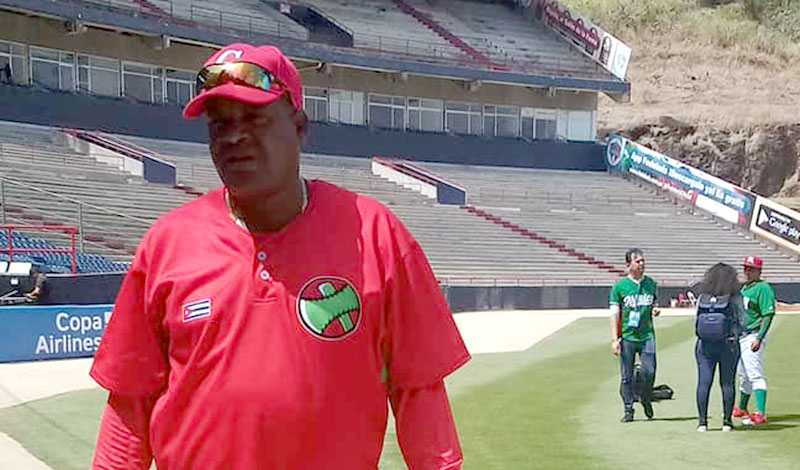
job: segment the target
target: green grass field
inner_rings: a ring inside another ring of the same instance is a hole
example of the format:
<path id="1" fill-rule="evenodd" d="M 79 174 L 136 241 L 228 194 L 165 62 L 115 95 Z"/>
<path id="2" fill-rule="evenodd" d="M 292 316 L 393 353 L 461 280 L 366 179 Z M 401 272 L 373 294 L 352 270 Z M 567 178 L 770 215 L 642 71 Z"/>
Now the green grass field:
<path id="1" fill-rule="evenodd" d="M 768 414 L 771 422 L 767 428 L 726 433 L 720 432 L 721 420 L 720 390 L 716 384 L 712 390 L 709 433 L 696 433 L 694 389 L 696 380 L 691 319 L 675 317 L 658 319 L 658 370 L 656 384 L 667 383 L 675 390 L 675 399 L 655 404 L 656 418 L 646 422 L 638 405 L 635 423 L 620 424 L 622 408 L 618 393 L 618 362 L 610 355 L 606 318 L 580 320 L 524 352 L 480 355 L 449 379 L 448 386 L 468 469 L 672 469 L 676 468 L 781 469 L 800 468 L 800 402 L 796 388 L 800 383 L 800 352 L 794 339 L 800 336 L 800 316 L 783 316 L 775 324 L 766 358 L 769 383 Z M 56 470 L 88 469 L 105 395 L 101 390 L 88 390 L 61 395 L 0 411 L 0 429 L 22 443 L 28 450 Z M 391 425 L 380 468 L 390 470 L 404 468 Z"/>

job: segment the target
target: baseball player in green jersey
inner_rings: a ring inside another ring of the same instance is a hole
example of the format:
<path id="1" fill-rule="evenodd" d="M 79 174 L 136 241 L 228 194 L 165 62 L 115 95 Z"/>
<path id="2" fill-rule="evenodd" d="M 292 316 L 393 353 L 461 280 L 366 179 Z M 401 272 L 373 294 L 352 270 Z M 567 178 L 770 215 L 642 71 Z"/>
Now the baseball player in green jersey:
<path id="1" fill-rule="evenodd" d="M 741 357 L 739 365 L 740 385 L 741 396 L 739 406 L 734 408 L 734 417 L 744 418 L 743 423 L 758 426 L 766 424 L 767 420 L 765 416 L 767 387 L 763 361 L 768 332 L 774 318 L 776 302 L 773 288 L 765 281 L 761 279 L 763 261 L 757 256 L 747 256 L 744 261 L 744 272 L 746 280 L 741 289 L 741 296 L 746 312 L 744 330 L 740 338 Z M 754 393 L 757 411 L 749 413 L 747 409 L 749 400 Z"/>
<path id="2" fill-rule="evenodd" d="M 651 403 L 652 388 L 656 370 L 655 337 L 652 318 L 659 315 L 660 311 L 657 307 L 658 290 L 656 282 L 651 278 L 644 275 L 645 263 L 643 252 L 637 248 L 626 251 L 625 258 L 629 274 L 614 285 L 610 293 L 609 302 L 611 315 L 612 353 L 616 356 L 620 356 L 621 372 L 620 392 L 624 405 L 624 415 L 621 422 L 632 422 L 634 413 L 633 374 L 636 353 L 640 356 L 644 386 L 641 395 L 641 402 L 648 420 L 653 417 L 653 409 Z"/>

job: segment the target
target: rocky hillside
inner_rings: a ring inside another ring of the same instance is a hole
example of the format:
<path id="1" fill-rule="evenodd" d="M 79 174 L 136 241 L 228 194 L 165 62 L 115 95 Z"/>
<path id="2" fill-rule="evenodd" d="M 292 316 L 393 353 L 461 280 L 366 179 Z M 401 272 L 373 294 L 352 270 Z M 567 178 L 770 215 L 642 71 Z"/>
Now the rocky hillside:
<path id="1" fill-rule="evenodd" d="M 763 195 L 779 198 L 797 197 L 797 201 L 781 200 L 800 209 L 800 187 L 798 165 L 800 157 L 800 44 L 797 37 L 771 28 L 768 22 L 749 16 L 745 2 L 704 2 L 722 4 L 711 8 L 703 8 L 700 3 L 687 0 L 640 0 L 636 9 L 621 0 L 566 0 L 577 8 L 612 24 L 609 29 L 634 48 L 628 77 L 633 90 L 630 103 L 617 103 L 603 96 L 598 106 L 599 137 L 611 132 L 619 132 L 647 146 Z"/>
<path id="2" fill-rule="evenodd" d="M 748 126 L 718 126 L 684 122 L 665 116 L 658 119 L 615 129 L 615 131 L 651 148 L 760 194 L 780 197 L 785 203 L 788 197 L 800 197 L 798 158 L 800 154 L 800 124 L 767 124 Z"/>

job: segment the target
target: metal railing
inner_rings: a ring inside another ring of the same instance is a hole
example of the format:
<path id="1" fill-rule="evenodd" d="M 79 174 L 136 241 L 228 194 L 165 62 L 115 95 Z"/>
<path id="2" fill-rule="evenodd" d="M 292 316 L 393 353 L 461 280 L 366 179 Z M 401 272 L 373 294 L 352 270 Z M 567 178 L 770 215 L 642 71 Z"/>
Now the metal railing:
<path id="1" fill-rule="evenodd" d="M 77 227 L 63 226 L 37 225 L 25 226 L 17 226 L 5 225 L 5 221 L 0 229 L 6 233 L 6 246 L 0 246 L 0 253 L 8 254 L 10 263 L 14 261 L 14 254 L 68 254 L 70 257 L 70 269 L 73 274 L 78 273 L 77 261 L 76 238 L 78 231 Z M 69 236 L 69 249 L 47 248 L 22 248 L 15 246 L 15 242 L 14 233 L 21 233 L 24 237 L 26 232 L 35 232 L 37 231 L 65 233 Z"/>
<path id="2" fill-rule="evenodd" d="M 87 244 L 122 254 L 129 255 L 125 246 L 115 248 L 112 243 L 105 244 L 97 241 L 107 239 L 111 241 L 122 239 L 119 227 L 133 228 L 142 233 L 148 229 L 153 221 L 124 214 L 49 191 L 4 175 L 0 175 L 0 222 L 4 225 L 8 225 L 12 219 L 17 222 L 28 219 L 39 220 L 48 225 L 74 225 L 77 229 L 78 252 L 83 253 Z M 115 224 L 103 223 L 99 220 L 91 220 L 103 218 L 115 220 Z M 86 220 L 88 215 L 90 221 Z"/>
<path id="3" fill-rule="evenodd" d="M 663 207 L 663 201 L 653 198 L 644 198 L 634 195 L 624 196 L 605 194 L 591 194 L 584 192 L 563 191 L 553 192 L 545 190 L 512 189 L 508 190 L 502 188 L 498 189 L 483 187 L 468 190 L 468 199 L 476 204 L 485 204 L 498 202 L 509 203 L 516 203 L 523 202 L 527 205 L 534 205 L 538 204 L 547 205 L 555 204 L 570 207 L 577 205 L 646 205 Z"/>

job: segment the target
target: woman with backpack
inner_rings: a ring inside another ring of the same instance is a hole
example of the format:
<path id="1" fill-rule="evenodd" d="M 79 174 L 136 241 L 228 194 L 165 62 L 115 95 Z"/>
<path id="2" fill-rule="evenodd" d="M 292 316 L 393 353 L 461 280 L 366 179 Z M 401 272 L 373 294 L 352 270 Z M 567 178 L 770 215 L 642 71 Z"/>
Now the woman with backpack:
<path id="1" fill-rule="evenodd" d="M 707 270 L 702 281 L 700 295 L 697 302 L 696 331 L 697 339 L 695 354 L 698 369 L 697 402 L 699 423 L 697 430 L 705 433 L 708 429 L 707 417 L 709 396 L 715 372 L 716 366 L 719 365 L 724 414 L 722 430 L 729 431 L 733 430 L 732 415 L 735 397 L 735 376 L 740 354 L 738 337 L 741 330 L 741 317 L 744 310 L 740 296 L 736 269 L 724 263 L 718 263 Z"/>

